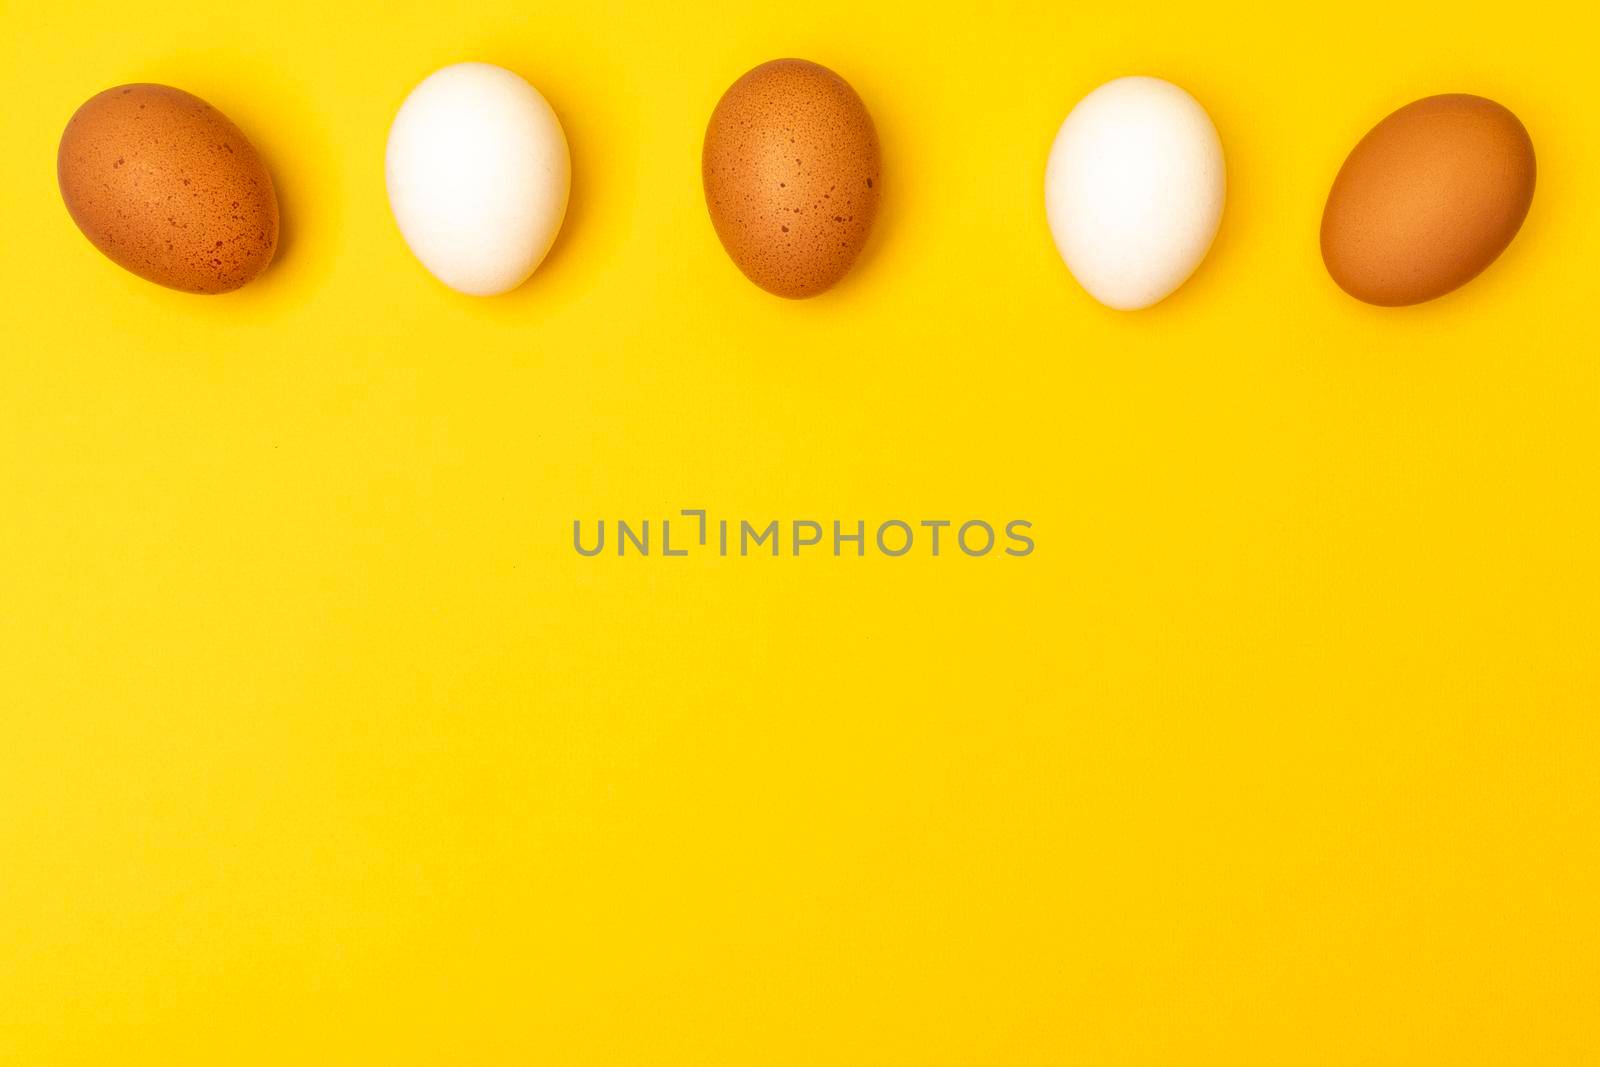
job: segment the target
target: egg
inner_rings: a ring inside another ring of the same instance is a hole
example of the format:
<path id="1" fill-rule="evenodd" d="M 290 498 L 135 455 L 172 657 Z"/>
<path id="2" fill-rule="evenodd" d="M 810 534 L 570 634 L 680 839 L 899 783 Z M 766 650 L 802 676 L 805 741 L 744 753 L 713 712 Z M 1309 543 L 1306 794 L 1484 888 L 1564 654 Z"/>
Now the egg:
<path id="1" fill-rule="evenodd" d="M 1216 128 L 1202 106 L 1182 88 L 1158 78 L 1137 76 L 1117 78 L 1093 90 L 1073 108 L 1059 128 L 1048 158 L 1045 180 L 1045 207 L 1052 236 L 1071 273 L 1090 295 L 1109 307 L 1128 311 L 1159 303 L 1186 281 L 1204 259 L 1220 226 L 1226 191 L 1224 154 Z"/>
<path id="2" fill-rule="evenodd" d="M 805 298 L 824 292 L 847 274 L 867 241 L 877 210 L 881 184 L 879 144 L 874 124 L 861 99 L 843 78 L 821 65 L 798 59 L 780 59 L 760 65 L 739 78 L 723 95 L 712 114 L 703 143 L 702 176 L 708 210 L 717 235 L 734 264 L 757 286 L 780 297 Z"/>
<path id="3" fill-rule="evenodd" d="M 176 290 L 213 295 L 236 289 L 258 276 L 273 258 L 279 234 L 279 209 L 273 182 L 260 155 L 234 123 L 202 99 L 176 88 L 155 84 L 131 84 L 108 89 L 85 102 L 70 119 L 59 143 L 57 165 L 58 186 L 70 216 L 87 238 L 111 260 L 140 277 Z"/>
<path id="4" fill-rule="evenodd" d="M 1527 131 L 1514 114 L 1491 100 L 1462 93 L 1428 97 L 1406 105 L 1380 122 L 1352 150 L 1335 179 L 1323 214 L 1320 239 L 1323 259 L 1333 280 L 1352 297 L 1379 306 L 1411 305 L 1436 298 L 1466 283 L 1490 265 L 1513 240 L 1531 205 L 1535 182 L 1535 154 Z"/>
<path id="5" fill-rule="evenodd" d="M 537 268 L 556 239 L 568 204 L 571 171 L 568 145 L 559 120 L 543 96 L 518 74 L 488 63 L 468 62 L 445 67 L 431 74 L 411 91 L 392 122 L 386 149 L 386 182 L 391 211 L 409 248 L 426 269 L 450 288 L 472 296 L 502 294 L 522 284 Z"/>

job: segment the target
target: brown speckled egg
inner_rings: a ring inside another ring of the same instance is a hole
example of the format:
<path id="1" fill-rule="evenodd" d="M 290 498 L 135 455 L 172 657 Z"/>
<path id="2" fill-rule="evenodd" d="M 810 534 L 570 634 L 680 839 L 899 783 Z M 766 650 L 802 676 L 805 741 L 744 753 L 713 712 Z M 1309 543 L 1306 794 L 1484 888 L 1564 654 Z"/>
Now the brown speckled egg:
<path id="1" fill-rule="evenodd" d="M 212 294 L 235 290 L 261 273 L 272 259 L 279 234 L 279 211 L 273 184 L 260 155 L 230 120 L 201 99 L 177 89 L 155 84 L 133 84 L 106 90 L 84 103 L 68 122 L 58 149 L 58 183 L 67 208 L 80 230 L 111 260 L 149 281 L 188 292 Z"/>
<path id="2" fill-rule="evenodd" d="M 1498 103 L 1473 95 L 1453 94 L 1427 97 L 1403 107 L 1380 122 L 1353 149 L 1336 178 L 1327 201 L 1321 228 L 1321 248 L 1329 273 L 1340 287 L 1361 301 L 1380 306 L 1412 305 L 1438 297 L 1466 283 L 1491 264 L 1512 241 L 1529 210 L 1535 186 L 1535 156 L 1529 135 L 1517 117 Z"/>
<path id="3" fill-rule="evenodd" d="M 724 94 L 711 117 L 702 150 L 703 181 L 709 212 L 718 237 L 735 264 L 756 285 L 781 297 L 809 297 L 828 289 L 847 273 L 866 241 L 875 216 L 881 184 L 879 144 L 871 117 L 850 85 L 829 69 L 804 60 L 782 59 L 763 64 L 742 76 Z"/>

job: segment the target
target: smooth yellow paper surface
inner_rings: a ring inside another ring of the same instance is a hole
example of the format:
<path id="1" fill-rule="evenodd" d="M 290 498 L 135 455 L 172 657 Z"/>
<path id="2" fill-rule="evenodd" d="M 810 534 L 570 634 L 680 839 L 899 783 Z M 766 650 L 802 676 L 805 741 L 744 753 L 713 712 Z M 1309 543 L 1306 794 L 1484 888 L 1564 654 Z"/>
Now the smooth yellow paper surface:
<path id="1" fill-rule="evenodd" d="M 1254 4 L 512 4 L 4 4 L 0 28 L 0 307 L 0 1064 L 1586 1064 L 1600 1062 L 1600 270 L 1600 105 L 1590 4 L 1368 4 L 1266 10 Z M 119 270 L 74 230 L 55 189 L 55 141 L 79 102 L 130 80 L 174 83 L 221 107 L 262 150 L 279 184 L 287 233 L 279 262 L 254 285 L 221 299 L 168 293 Z M 1529 126 L 1541 171 L 1531 217 L 1505 256 L 1467 289 L 1415 310 L 1368 309 L 1332 286 L 1316 251 L 1321 203 L 1347 150 L 1395 106 L 1447 90 L 1495 97 Z M 716 243 L 699 188 L 700 135 L 722 90 L 756 62 L 790 54 L 826 63 L 854 84 L 877 121 L 884 152 L 883 215 L 863 261 L 839 289 L 809 303 L 779 302 L 744 281 Z M 410 88 L 435 67 L 471 58 L 513 67 L 552 101 L 573 147 L 573 205 L 552 257 L 520 291 L 489 301 L 449 293 L 412 260 L 387 213 L 382 172 L 387 123 Z M 1150 312 L 1111 313 L 1078 290 L 1050 243 L 1041 196 L 1047 147 L 1070 105 L 1101 81 L 1134 72 L 1174 79 L 1209 108 L 1228 154 L 1230 196 L 1217 246 L 1190 284 Z M 1030 519 L 1032 557 L 583 558 L 571 549 L 571 522 L 670 517 L 685 507 L 736 519 Z"/>

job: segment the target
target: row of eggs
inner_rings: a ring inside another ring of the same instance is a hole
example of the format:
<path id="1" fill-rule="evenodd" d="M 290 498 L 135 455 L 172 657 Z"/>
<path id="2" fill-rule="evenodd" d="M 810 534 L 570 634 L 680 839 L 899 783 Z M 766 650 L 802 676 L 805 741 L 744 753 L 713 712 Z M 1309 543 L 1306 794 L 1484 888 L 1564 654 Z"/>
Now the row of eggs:
<path id="1" fill-rule="evenodd" d="M 247 283 L 269 264 L 278 238 L 278 209 L 272 181 L 258 153 L 233 123 L 199 98 L 170 87 L 140 83 L 107 90 L 79 107 L 62 134 L 57 173 L 65 204 L 80 229 L 106 256 L 149 281 L 194 293 L 224 293 Z M 1515 236 L 1532 201 L 1535 167 L 1531 140 L 1513 113 L 1482 97 L 1454 94 L 1417 100 L 1384 119 L 1352 151 L 1334 181 L 1322 220 L 1321 249 L 1328 271 L 1342 289 L 1371 305 L 1396 306 L 1431 300 L 1467 282 L 1491 263 Z M 566 211 L 571 171 L 567 142 L 555 113 L 536 89 L 514 72 L 486 63 L 459 63 L 434 72 L 409 94 L 392 123 L 385 156 L 388 197 L 398 228 L 417 259 L 446 286 L 471 295 L 503 294 L 527 280 L 552 246 Z M 703 144 L 702 177 L 711 222 L 732 260 L 755 285 L 784 298 L 822 293 L 846 274 L 868 238 L 881 194 L 880 150 L 873 122 L 861 99 L 843 78 L 816 63 L 784 58 L 755 67 L 728 88 L 713 112 Z M 1206 110 L 1182 88 L 1156 77 L 1123 77 L 1094 89 L 1066 115 L 1049 154 L 1044 191 L 1049 229 L 1071 273 L 1093 297 L 1115 309 L 1154 305 L 1184 283 L 1207 254 L 1222 218 L 1226 183 L 1222 142 Z"/>

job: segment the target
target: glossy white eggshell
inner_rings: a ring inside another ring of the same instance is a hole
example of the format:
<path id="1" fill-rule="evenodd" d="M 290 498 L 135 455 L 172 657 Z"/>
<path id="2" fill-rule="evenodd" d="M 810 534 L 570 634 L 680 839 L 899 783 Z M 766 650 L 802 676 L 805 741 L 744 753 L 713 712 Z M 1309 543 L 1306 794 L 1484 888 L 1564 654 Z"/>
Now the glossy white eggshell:
<path id="1" fill-rule="evenodd" d="M 1103 84 L 1078 102 L 1060 127 L 1049 156 L 1045 181 L 1046 212 L 1053 238 L 1070 271 L 1087 292 L 1109 307 L 1131 311 L 1157 303 L 1182 285 L 1203 260 L 1218 230 L 1225 200 L 1225 165 L 1220 139 L 1208 114 L 1192 96 L 1172 83 L 1152 77 L 1123 77 Z"/>
<path id="2" fill-rule="evenodd" d="M 529 83 L 511 71 L 490 64 L 471 62 L 444 67 L 426 78 L 407 97 L 391 125 L 386 152 L 386 182 L 391 209 L 405 241 L 419 261 L 447 286 L 470 295 L 495 295 L 517 287 L 535 270 L 555 240 L 566 210 L 570 186 L 570 158 L 564 132 L 550 105 Z"/>

